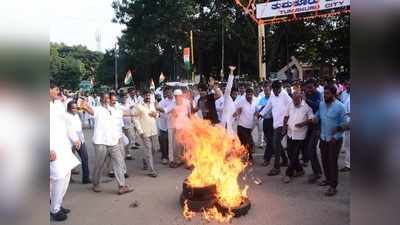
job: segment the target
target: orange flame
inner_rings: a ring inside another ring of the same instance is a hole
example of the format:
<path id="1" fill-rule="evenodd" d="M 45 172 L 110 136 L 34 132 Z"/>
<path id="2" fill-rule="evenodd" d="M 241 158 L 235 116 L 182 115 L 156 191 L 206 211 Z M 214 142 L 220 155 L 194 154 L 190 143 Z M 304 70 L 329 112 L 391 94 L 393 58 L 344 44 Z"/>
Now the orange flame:
<path id="1" fill-rule="evenodd" d="M 214 220 L 220 223 L 230 223 L 232 219 L 234 216 L 235 215 L 231 212 L 226 213 L 226 215 L 224 215 L 218 211 L 219 210 L 215 207 L 214 207 L 207 210 L 203 210 L 202 217 L 202 219 L 207 221 L 209 222 L 212 220 Z"/>
<path id="2" fill-rule="evenodd" d="M 200 119 L 192 116 L 188 123 L 185 123 L 183 129 L 177 132 L 176 137 L 177 141 L 184 145 L 186 149 L 184 156 L 186 163 L 190 166 L 195 166 L 188 178 L 188 184 L 193 187 L 203 187 L 216 184 L 217 188 L 217 196 L 219 204 L 228 208 L 232 208 L 240 206 L 244 198 L 247 197 L 247 188 L 241 189 L 238 183 L 238 177 L 248 164 L 244 160 L 248 154 L 237 137 L 230 134 L 222 126 L 212 126 L 208 121 Z M 205 215 L 216 215 L 213 209 Z"/>
<path id="3" fill-rule="evenodd" d="M 187 202 L 187 200 L 185 200 L 184 203 L 183 211 L 182 213 L 185 219 L 190 220 L 195 216 L 195 213 L 189 210 Z"/>

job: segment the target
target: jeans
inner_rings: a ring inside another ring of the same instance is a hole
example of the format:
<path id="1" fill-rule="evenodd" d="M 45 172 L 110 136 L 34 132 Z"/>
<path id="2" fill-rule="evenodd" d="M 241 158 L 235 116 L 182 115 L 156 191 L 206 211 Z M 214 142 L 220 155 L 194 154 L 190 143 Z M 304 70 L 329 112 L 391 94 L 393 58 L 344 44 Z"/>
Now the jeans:
<path id="1" fill-rule="evenodd" d="M 74 145 L 72 148 L 72 149 L 75 153 L 76 150 L 78 153 L 81 160 L 82 176 L 82 182 L 88 181 L 89 179 L 89 166 L 88 155 L 85 143 L 82 143 L 79 150 L 77 151 L 75 147 Z"/>
<path id="2" fill-rule="evenodd" d="M 246 149 L 248 153 L 249 160 L 253 160 L 252 153 L 254 146 L 254 142 L 252 136 L 252 129 L 246 128 L 239 125 L 237 128 L 237 131 L 239 139 L 242 145 L 245 146 Z"/>
<path id="3" fill-rule="evenodd" d="M 168 159 L 168 148 L 169 150 L 168 141 L 168 131 L 159 130 L 159 142 L 161 154 L 161 159 Z"/>
<path id="4" fill-rule="evenodd" d="M 338 184 L 338 158 L 342 144 L 343 141 L 344 140 L 340 139 L 335 142 L 329 141 L 329 142 L 321 140 L 320 141 L 320 146 L 322 163 L 326 180 L 328 183 L 332 188 L 336 188 Z"/>
<path id="5" fill-rule="evenodd" d="M 288 149 L 287 149 L 289 160 L 289 165 L 286 171 L 286 176 L 292 177 L 293 176 L 295 171 L 298 172 L 304 171 L 303 170 L 303 168 L 301 164 L 300 163 L 299 158 L 300 148 L 302 147 L 304 140 L 294 140 L 288 137 Z"/>
<path id="6" fill-rule="evenodd" d="M 274 164 L 274 168 L 280 170 L 280 158 L 282 157 L 283 162 L 287 162 L 288 160 L 283 148 L 281 142 L 283 138 L 282 131 L 282 127 L 279 127 L 273 130 L 273 146 L 275 158 Z"/>
<path id="7" fill-rule="evenodd" d="M 318 158 L 317 151 L 317 146 L 319 138 L 320 132 L 317 126 L 313 126 L 315 127 L 309 127 L 309 131 L 305 142 L 305 145 L 308 151 L 309 160 L 310 160 L 313 173 L 318 176 L 322 174 L 322 171 L 320 163 Z"/>
<path id="8" fill-rule="evenodd" d="M 264 119 L 263 121 L 263 125 L 264 139 L 266 143 L 264 155 L 264 161 L 270 161 L 273 154 L 273 147 L 272 143 L 273 139 L 273 119 L 271 118 L 267 119 Z"/>

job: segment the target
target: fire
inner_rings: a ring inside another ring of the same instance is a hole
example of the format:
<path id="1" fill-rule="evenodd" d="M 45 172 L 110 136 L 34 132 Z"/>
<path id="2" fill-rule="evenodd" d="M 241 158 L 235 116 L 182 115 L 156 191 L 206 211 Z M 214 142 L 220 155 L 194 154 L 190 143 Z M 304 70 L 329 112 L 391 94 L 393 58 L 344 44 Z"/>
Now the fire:
<path id="1" fill-rule="evenodd" d="M 226 213 L 226 215 L 220 213 L 216 207 L 213 207 L 213 208 L 206 210 L 203 211 L 202 216 L 203 219 L 209 222 L 212 220 L 215 220 L 221 223 L 230 223 L 232 219 L 234 216 L 235 215 L 231 212 Z"/>
<path id="2" fill-rule="evenodd" d="M 190 220 L 195 216 L 195 213 L 189 210 L 187 202 L 187 200 L 185 200 L 184 203 L 183 211 L 183 215 L 185 219 Z"/>
<path id="3" fill-rule="evenodd" d="M 211 185 L 217 185 L 217 197 L 219 204 L 227 208 L 232 208 L 240 206 L 245 198 L 247 198 L 247 191 L 248 187 L 240 188 L 238 181 L 238 177 L 248 164 L 244 160 L 248 154 L 237 137 L 230 134 L 223 127 L 217 126 L 212 126 L 208 121 L 200 119 L 196 117 L 192 117 L 189 122 L 185 124 L 183 129 L 177 132 L 176 140 L 185 146 L 185 150 L 184 159 L 189 166 L 195 166 L 188 178 L 188 184 L 193 187 L 205 187 Z M 223 216 L 216 213 L 216 209 L 211 209 L 203 213 L 204 218 L 213 218 L 221 216 L 225 219 L 215 219 L 219 221 L 224 220 L 229 216 Z"/>

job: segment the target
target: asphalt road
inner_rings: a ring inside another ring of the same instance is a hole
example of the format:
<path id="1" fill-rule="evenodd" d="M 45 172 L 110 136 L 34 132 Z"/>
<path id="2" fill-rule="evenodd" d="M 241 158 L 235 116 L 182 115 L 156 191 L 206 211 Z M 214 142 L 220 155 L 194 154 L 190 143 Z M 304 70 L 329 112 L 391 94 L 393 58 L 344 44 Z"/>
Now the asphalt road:
<path id="1" fill-rule="evenodd" d="M 172 169 L 160 163 L 160 155 L 156 155 L 156 167 L 159 173 L 158 178 L 151 178 L 146 175 L 145 171 L 141 170 L 141 158 L 143 154 L 143 150 L 141 146 L 135 153 L 135 160 L 126 162 L 130 176 L 126 182 L 134 187 L 135 191 L 126 195 L 119 196 L 116 194 L 117 188 L 116 182 L 107 177 L 103 178 L 103 192 L 95 193 L 91 191 L 91 185 L 84 185 L 80 183 L 80 175 L 73 175 L 73 179 L 78 182 L 70 185 L 64 200 L 64 206 L 72 210 L 67 221 L 61 222 L 52 222 L 53 224 L 84 225 L 159 225 L 163 224 L 174 225 L 191 224 L 195 225 L 206 224 L 198 215 L 190 221 L 186 221 L 182 216 L 178 201 L 182 188 L 182 182 L 190 172 L 183 168 Z M 248 214 L 244 217 L 232 219 L 231 224 L 264 225 L 341 225 L 350 224 L 350 173 L 340 174 L 339 179 L 338 194 L 333 197 L 324 197 L 325 187 L 320 187 L 316 184 L 308 184 L 306 176 L 298 178 L 288 184 L 282 183 L 282 176 L 270 177 L 266 175 L 271 166 L 265 167 L 259 166 L 262 161 L 262 149 L 256 149 L 256 164 L 252 169 L 246 183 L 250 185 L 249 196 L 252 206 Z M 89 158 L 93 159 L 93 146 L 91 142 L 92 130 L 85 130 L 86 137 L 89 154 Z M 263 183 L 258 186 L 251 177 L 261 179 Z M 340 154 L 340 169 L 343 164 L 344 154 Z M 135 200 L 139 203 L 139 207 L 130 207 Z M 311 168 L 306 168 L 306 175 L 311 174 Z M 91 159 L 90 168 L 94 167 Z M 208 224 L 217 224 L 215 221 Z"/>

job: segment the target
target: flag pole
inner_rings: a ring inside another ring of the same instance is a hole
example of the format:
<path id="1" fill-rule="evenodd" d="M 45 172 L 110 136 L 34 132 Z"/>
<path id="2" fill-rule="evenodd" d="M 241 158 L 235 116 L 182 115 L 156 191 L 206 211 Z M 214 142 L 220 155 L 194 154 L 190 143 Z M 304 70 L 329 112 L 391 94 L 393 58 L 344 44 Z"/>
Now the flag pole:
<path id="1" fill-rule="evenodd" d="M 193 32 L 191 29 L 190 34 L 190 38 L 191 50 L 191 54 L 192 70 L 192 81 L 194 81 L 194 55 L 193 40 Z"/>

